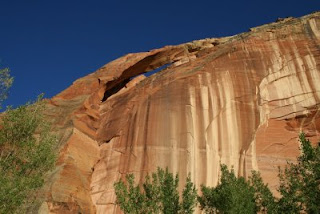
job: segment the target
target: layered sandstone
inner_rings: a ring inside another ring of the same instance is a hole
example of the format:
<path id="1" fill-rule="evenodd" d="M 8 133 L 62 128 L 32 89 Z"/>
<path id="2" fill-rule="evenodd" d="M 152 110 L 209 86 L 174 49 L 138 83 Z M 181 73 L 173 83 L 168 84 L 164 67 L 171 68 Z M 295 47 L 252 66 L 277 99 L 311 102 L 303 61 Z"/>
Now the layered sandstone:
<path id="1" fill-rule="evenodd" d="M 61 149 L 56 169 L 49 177 L 45 191 L 45 201 L 39 210 L 44 213 L 118 213 L 119 209 L 114 205 L 115 199 L 113 183 L 129 173 L 134 173 L 139 180 L 158 167 L 168 167 L 174 173 L 178 173 L 182 182 L 189 172 L 196 186 L 203 184 L 210 186 L 217 184 L 219 176 L 219 164 L 224 163 L 233 167 L 238 175 L 249 176 L 252 169 L 259 170 L 267 183 L 275 190 L 277 182 L 277 166 L 285 164 L 287 160 L 293 160 L 299 154 L 297 136 L 303 129 L 314 142 L 319 141 L 320 120 L 320 13 L 315 13 L 298 19 L 290 18 L 252 29 L 248 32 L 231 37 L 206 39 L 175 46 L 168 46 L 147 52 L 126 55 L 109 63 L 93 73 L 76 81 L 73 85 L 50 100 L 47 113 L 53 120 L 56 129 L 61 135 Z M 143 74 L 163 66 L 167 67 L 147 78 Z"/>

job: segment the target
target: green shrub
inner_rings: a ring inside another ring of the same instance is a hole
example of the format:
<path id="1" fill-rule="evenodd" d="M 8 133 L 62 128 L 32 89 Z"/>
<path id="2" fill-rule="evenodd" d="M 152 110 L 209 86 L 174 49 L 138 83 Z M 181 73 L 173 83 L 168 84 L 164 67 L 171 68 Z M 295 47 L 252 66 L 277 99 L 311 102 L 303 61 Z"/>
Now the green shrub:
<path id="1" fill-rule="evenodd" d="M 121 180 L 114 185 L 117 198 L 117 203 L 123 211 L 125 213 L 131 214 L 140 213 L 162 213 L 166 214 L 185 213 L 183 214 L 193 213 L 196 203 L 197 195 L 195 187 L 191 181 L 190 176 L 188 176 L 186 182 L 182 195 L 182 201 L 179 200 L 178 184 L 179 180 L 178 175 L 173 176 L 173 174 L 168 172 L 168 169 L 165 170 L 158 168 L 156 172 L 152 174 L 151 178 L 148 174 L 142 186 L 136 185 L 134 183 L 134 176 L 130 174 L 126 176 L 126 183 Z"/>
<path id="2" fill-rule="evenodd" d="M 282 213 L 307 213 L 320 214 L 320 143 L 314 148 L 303 132 L 298 136 L 301 144 L 301 154 L 298 158 L 296 163 L 288 163 L 285 169 L 279 171 L 280 184 L 279 189 L 281 197 L 276 199 L 271 192 L 267 185 L 263 183 L 262 179 L 259 172 L 253 171 L 251 176 L 247 180 L 243 177 L 236 177 L 233 169 L 229 170 L 226 165 L 221 165 L 221 179 L 216 187 L 211 187 L 201 186 L 201 196 L 197 197 L 200 208 L 206 213 L 238 213 L 250 214 L 253 213 L 269 213 L 273 214 Z M 134 185 L 134 175 L 127 175 L 127 186 L 124 182 L 120 181 L 115 184 L 118 205 L 126 213 L 192 213 L 196 207 L 196 190 L 194 184 L 191 182 L 189 174 L 182 196 L 182 202 L 179 202 L 179 194 L 177 190 L 179 180 L 166 170 L 158 169 L 157 173 L 153 173 L 151 179 L 148 175 L 142 187 Z"/>
<path id="3" fill-rule="evenodd" d="M 284 170 L 280 170 L 279 174 L 280 182 L 279 192 L 280 192 L 282 196 L 278 203 L 278 213 L 298 213 L 302 212 L 311 213 L 320 213 L 320 148 L 319 143 L 316 147 L 312 147 L 311 142 L 306 138 L 304 133 L 301 133 L 299 137 L 301 145 L 301 154 L 298 158 L 296 163 L 288 163 L 287 166 Z"/>
<path id="4" fill-rule="evenodd" d="M 54 150 L 57 141 L 55 137 L 50 134 L 50 126 L 44 120 L 42 114 L 45 104 L 41 101 L 21 106 L 16 109 L 9 108 L 5 113 L 1 119 L 0 126 L 0 186 L 0 213 L 24 213 L 27 208 L 35 202 L 34 194 L 35 190 L 43 185 L 45 173 L 54 166 L 56 156 Z"/>
<path id="5" fill-rule="evenodd" d="M 229 171 L 227 168 L 227 166 L 222 164 L 221 167 L 221 178 L 219 184 L 215 187 L 211 187 L 201 186 L 202 195 L 197 197 L 201 208 L 206 213 L 241 213 L 245 214 L 256 213 L 274 213 L 276 208 L 275 199 L 272 194 L 267 185 L 264 184 L 261 177 L 259 173 L 255 171 L 252 172 L 252 176 L 246 181 L 244 177 L 236 177 L 233 168 Z"/>
<path id="6" fill-rule="evenodd" d="M 254 192 L 255 208 L 256 213 L 277 213 L 277 209 L 276 198 L 275 198 L 267 185 L 268 184 L 264 184 L 259 172 L 255 171 L 252 171 L 252 174 L 248 181 L 250 185 L 250 186 L 254 188 Z"/>
<path id="7" fill-rule="evenodd" d="M 13 82 L 13 77 L 10 76 L 10 72 L 9 68 L 1 68 L 0 71 L 0 109 L 2 103 L 7 97 L 9 88 L 10 88 Z"/>
<path id="8" fill-rule="evenodd" d="M 218 185 L 215 187 L 210 188 L 210 187 L 201 186 L 202 196 L 198 197 L 201 209 L 208 213 L 255 213 L 256 208 L 255 207 L 254 192 L 255 194 L 254 188 L 250 186 L 248 182 L 242 177 L 237 178 L 234 173 L 234 170 L 229 171 L 226 165 L 221 165 L 221 179 Z"/>

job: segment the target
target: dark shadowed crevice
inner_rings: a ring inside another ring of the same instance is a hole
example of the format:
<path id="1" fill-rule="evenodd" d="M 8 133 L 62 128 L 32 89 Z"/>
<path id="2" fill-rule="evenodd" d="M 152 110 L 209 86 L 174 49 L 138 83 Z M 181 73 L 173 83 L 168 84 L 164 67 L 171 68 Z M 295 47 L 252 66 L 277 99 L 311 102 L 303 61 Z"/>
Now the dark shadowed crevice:
<path id="1" fill-rule="evenodd" d="M 147 77 L 166 68 L 172 64 L 173 60 L 168 58 L 169 57 L 163 57 L 163 53 L 159 53 L 147 57 L 140 61 L 135 64 L 122 72 L 122 75 L 118 78 L 114 80 L 110 81 L 106 83 L 105 92 L 103 97 L 101 101 L 103 102 L 105 101 L 111 96 L 115 94 L 121 90 L 129 81 L 142 74 L 145 74 Z"/>
<path id="2" fill-rule="evenodd" d="M 158 72 L 163 70 L 167 68 L 171 65 L 173 64 L 169 63 L 164 65 L 163 65 L 151 71 L 150 71 L 143 73 L 143 76 L 144 74 L 147 78 L 148 77 L 156 73 L 158 73 Z M 136 78 L 137 76 L 142 75 L 140 74 L 132 77 L 130 77 L 130 80 L 132 80 Z"/>
<path id="3" fill-rule="evenodd" d="M 170 63 L 166 64 L 165 64 L 159 67 L 154 70 L 144 73 L 144 75 L 148 77 L 151 76 L 151 75 L 156 73 L 167 68 L 172 64 Z"/>
<path id="4" fill-rule="evenodd" d="M 102 102 L 106 100 L 107 100 L 108 97 L 112 96 L 112 95 L 117 93 L 119 91 L 124 87 L 126 86 L 126 84 L 130 81 L 130 77 L 129 79 L 126 79 L 121 82 L 118 82 L 120 83 L 113 85 L 115 86 L 110 86 L 108 87 L 108 83 L 107 86 L 108 89 L 109 87 L 109 89 L 105 91 L 104 96 L 102 100 Z M 113 81 L 109 83 L 112 83 L 110 84 L 109 85 L 110 85 L 114 82 Z"/>

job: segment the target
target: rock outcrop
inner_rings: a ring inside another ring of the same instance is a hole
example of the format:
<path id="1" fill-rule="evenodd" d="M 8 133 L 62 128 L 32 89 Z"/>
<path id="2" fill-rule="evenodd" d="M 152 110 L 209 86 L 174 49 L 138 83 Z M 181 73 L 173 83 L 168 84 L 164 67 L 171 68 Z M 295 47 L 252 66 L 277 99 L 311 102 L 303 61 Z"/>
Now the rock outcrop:
<path id="1" fill-rule="evenodd" d="M 265 180 L 274 191 L 278 182 L 277 175 L 277 166 L 283 166 L 287 160 L 294 160 L 299 153 L 297 137 L 299 132 L 304 130 L 315 143 L 320 137 L 320 13 L 314 13 L 300 18 L 289 18 L 279 20 L 275 23 L 253 28 L 248 32 L 231 37 L 206 39 L 175 46 L 168 46 L 147 52 L 126 55 L 109 63 L 93 73 L 76 81 L 67 89 L 50 100 L 46 113 L 52 118 L 55 127 L 61 135 L 61 149 L 55 171 L 49 176 L 45 190 L 45 200 L 40 209 L 42 213 L 119 213 L 119 209 L 114 205 L 115 199 L 113 183 L 128 173 L 133 173 L 140 180 L 149 172 L 154 171 L 158 167 L 169 167 L 170 171 L 178 173 L 182 182 L 189 172 L 196 185 L 204 184 L 210 186 L 217 184 L 219 173 L 219 164 L 224 163 L 233 167 L 238 175 L 249 176 L 252 169 L 259 170 Z M 148 77 L 143 74 L 160 68 L 164 69 Z"/>

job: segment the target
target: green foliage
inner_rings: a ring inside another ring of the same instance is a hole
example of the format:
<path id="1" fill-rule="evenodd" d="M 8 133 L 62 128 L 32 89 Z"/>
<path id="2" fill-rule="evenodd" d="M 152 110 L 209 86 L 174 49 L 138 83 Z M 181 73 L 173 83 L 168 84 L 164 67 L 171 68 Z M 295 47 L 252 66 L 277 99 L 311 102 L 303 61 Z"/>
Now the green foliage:
<path id="1" fill-rule="evenodd" d="M 218 185 L 215 187 L 210 188 L 210 187 L 201 186 L 202 196 L 198 197 L 201 209 L 208 213 L 255 213 L 256 209 L 255 202 L 255 191 L 246 180 L 242 177 L 237 178 L 234 173 L 234 170 L 229 171 L 226 165 L 221 165 L 221 179 Z"/>
<path id="2" fill-rule="evenodd" d="M 255 171 L 252 172 L 252 175 L 247 182 L 244 177 L 236 177 L 233 168 L 229 171 L 226 165 L 221 165 L 221 178 L 219 184 L 215 187 L 210 188 L 210 187 L 201 186 L 202 196 L 198 196 L 198 200 L 200 205 L 200 208 L 206 212 L 204 213 L 247 213 L 245 214 L 254 213 L 275 213 L 275 200 L 272 194 L 267 185 L 264 184 L 261 177 L 259 173 Z"/>
<path id="3" fill-rule="evenodd" d="M 233 170 L 229 171 L 225 165 L 221 166 L 222 175 L 221 180 L 217 187 L 213 188 L 209 188 L 204 186 L 201 187 L 202 192 L 202 196 L 198 198 L 201 208 L 207 213 L 320 213 L 320 146 L 312 147 L 310 141 L 306 138 L 303 132 L 299 137 L 301 144 L 301 154 L 298 158 L 296 163 L 289 163 L 283 172 L 280 170 L 279 174 L 280 182 L 279 191 L 282 197 L 276 200 L 266 184 L 264 184 L 259 173 L 254 171 L 248 181 L 245 181 L 243 177 L 236 178 Z"/>
<path id="4" fill-rule="evenodd" d="M 312 147 L 311 142 L 306 138 L 304 133 L 301 133 L 299 137 L 301 145 L 301 154 L 298 158 L 296 163 L 288 163 L 288 164 L 284 171 L 279 171 L 280 184 L 279 191 L 282 196 L 278 203 L 278 213 L 298 213 L 302 212 L 311 213 L 320 213 L 320 148 L 319 143 L 316 147 Z"/>
<path id="5" fill-rule="evenodd" d="M 168 169 L 165 170 L 158 168 L 156 173 L 152 173 L 151 177 L 147 175 L 142 187 L 134 185 L 134 176 L 130 174 L 126 176 L 127 185 L 121 180 L 114 185 L 117 198 L 117 203 L 124 212 L 132 214 L 139 213 L 162 213 L 166 214 L 183 213 L 193 213 L 196 203 L 197 193 L 194 185 L 191 181 L 190 176 L 188 176 L 182 195 L 182 200 L 179 202 L 179 193 L 177 189 L 179 181 L 178 175 L 173 176 L 173 174 L 168 172 Z"/>
<path id="6" fill-rule="evenodd" d="M 191 180 L 190 173 L 189 176 L 187 178 L 185 186 L 182 193 L 181 214 L 182 213 L 186 214 L 190 213 L 194 213 L 193 212 L 197 203 L 197 191 L 194 184 L 193 184 Z"/>
<path id="7" fill-rule="evenodd" d="M 320 214 L 320 143 L 314 148 L 309 141 L 303 132 L 299 137 L 301 144 L 301 154 L 298 158 L 296 163 L 288 163 L 287 167 L 283 171 L 279 171 L 280 184 L 279 191 L 282 197 L 277 200 L 273 195 L 267 185 L 263 183 L 262 179 L 259 172 L 253 171 L 251 176 L 247 181 L 245 178 L 236 176 L 233 169 L 228 170 L 226 165 L 221 165 L 221 179 L 216 187 L 207 187 L 202 185 L 201 190 L 202 194 L 197 199 L 201 209 L 206 213 L 242 213 L 246 214 L 255 213 L 305 213 Z M 144 183 L 141 188 L 134 185 L 134 175 L 127 175 L 127 185 L 121 181 L 115 184 L 115 188 L 117 197 L 117 202 L 125 213 L 193 213 L 197 203 L 196 198 L 196 190 L 194 184 L 192 183 L 189 174 L 182 195 L 182 201 L 179 203 L 179 195 L 177 189 L 179 180 L 166 170 L 158 169 L 157 173 L 153 173 L 151 178 L 147 176 Z"/>
<path id="8" fill-rule="evenodd" d="M 250 178 L 249 177 L 249 182 L 250 186 L 254 188 L 255 195 L 254 193 L 255 207 L 256 205 L 255 211 L 258 213 L 277 213 L 277 209 L 276 200 L 272 193 L 267 185 L 263 183 L 262 179 L 259 172 L 255 171 L 252 171 L 252 174 Z"/>
<path id="9" fill-rule="evenodd" d="M 13 82 L 13 77 L 10 76 L 10 70 L 7 68 L 3 68 L 1 69 L 0 70 L 0 109 L 1 107 L 1 103 L 7 98 L 8 90 L 11 86 Z"/>
<path id="10" fill-rule="evenodd" d="M 44 174 L 53 167 L 55 160 L 55 154 L 53 150 L 56 143 L 56 138 L 49 133 L 49 125 L 45 123 L 42 114 L 45 104 L 41 101 L 38 102 L 21 106 L 16 109 L 8 109 L 2 117 L 0 133 L 0 193 L 0 213 L 21 213 L 25 212 L 26 207 L 31 206 L 34 201 L 32 196 L 36 189 L 42 186 L 44 182 Z"/>

